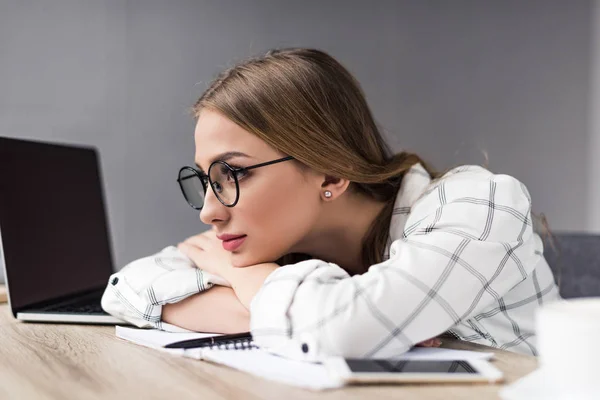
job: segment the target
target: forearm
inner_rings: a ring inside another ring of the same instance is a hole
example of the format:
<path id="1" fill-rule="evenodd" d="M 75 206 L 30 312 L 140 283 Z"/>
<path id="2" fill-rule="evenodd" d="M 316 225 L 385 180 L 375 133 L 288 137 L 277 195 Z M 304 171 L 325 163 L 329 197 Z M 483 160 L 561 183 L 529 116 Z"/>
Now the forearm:
<path id="1" fill-rule="evenodd" d="M 232 268 L 227 270 L 225 276 L 223 276 L 231 285 L 237 297 L 245 309 L 249 309 L 251 301 L 261 288 L 264 282 L 269 275 L 279 267 L 276 263 L 265 263 L 243 268 Z"/>
<path id="2" fill-rule="evenodd" d="M 202 332 L 227 333 L 236 333 L 249 331 L 249 323 L 250 319 L 249 312 L 240 301 L 232 289 L 228 287 L 216 286 L 207 291 L 197 294 L 177 303 L 164 305 L 162 311 L 162 320 L 168 323 L 190 330 Z"/>

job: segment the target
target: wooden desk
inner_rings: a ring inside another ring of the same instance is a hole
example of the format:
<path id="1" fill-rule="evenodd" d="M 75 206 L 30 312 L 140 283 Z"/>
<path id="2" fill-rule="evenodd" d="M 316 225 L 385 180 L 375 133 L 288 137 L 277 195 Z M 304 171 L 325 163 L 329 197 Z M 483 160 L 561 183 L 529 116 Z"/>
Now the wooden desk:
<path id="1" fill-rule="evenodd" d="M 7 293 L 6 288 L 4 284 L 0 284 L 0 303 L 5 303 L 7 300 Z"/>
<path id="2" fill-rule="evenodd" d="M 19 322 L 12 318 L 7 305 L 0 305 L 0 398 L 7 399 L 178 399 L 352 399 L 392 398 L 415 399 L 497 399 L 500 385 L 397 385 L 350 387 L 331 391 L 315 392 L 268 381 L 226 367 L 179 357 L 145 348 L 117 339 L 112 326 L 92 326 L 57 324 L 36 324 Z M 497 350 L 494 364 L 504 372 L 507 382 L 511 382 L 536 368 L 536 358 Z M 487 347 L 446 339 L 444 347 L 488 351 Z"/>

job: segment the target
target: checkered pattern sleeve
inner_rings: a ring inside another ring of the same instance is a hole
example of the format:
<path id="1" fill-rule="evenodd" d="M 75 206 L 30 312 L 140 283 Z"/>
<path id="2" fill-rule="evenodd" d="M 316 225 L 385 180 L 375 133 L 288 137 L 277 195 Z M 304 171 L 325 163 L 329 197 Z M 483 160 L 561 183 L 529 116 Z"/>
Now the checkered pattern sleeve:
<path id="1" fill-rule="evenodd" d="M 275 353 L 297 359 L 318 360 L 327 355 L 350 357 L 389 357 L 401 354 L 417 343 L 436 336 L 489 307 L 502 301 L 502 297 L 530 275 L 542 256 L 539 237 L 532 229 L 530 196 L 522 183 L 509 176 L 492 174 L 482 168 L 449 174 L 429 187 L 412 207 L 409 218 L 392 239 L 388 260 L 370 267 L 366 273 L 351 277 L 337 265 L 316 259 L 281 267 L 270 275 L 251 303 L 251 330 L 257 344 Z M 508 312 L 519 312 L 517 306 Z"/>
<path id="2" fill-rule="evenodd" d="M 187 330 L 161 321 L 162 308 L 164 304 L 178 302 L 188 297 L 208 289 L 215 284 L 228 285 L 222 278 L 203 271 L 195 267 L 191 260 L 174 246 L 169 246 L 156 254 L 136 260 L 127 265 L 118 272 L 111 275 L 101 301 L 102 308 L 110 314 L 142 328 L 154 328 L 176 332 L 186 332 Z"/>

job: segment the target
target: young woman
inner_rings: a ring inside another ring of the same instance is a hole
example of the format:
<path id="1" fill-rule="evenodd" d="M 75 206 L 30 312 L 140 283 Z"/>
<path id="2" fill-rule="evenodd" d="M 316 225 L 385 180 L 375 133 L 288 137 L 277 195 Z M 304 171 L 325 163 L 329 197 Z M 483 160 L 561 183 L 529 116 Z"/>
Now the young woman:
<path id="1" fill-rule="evenodd" d="M 194 275 L 185 268 L 176 273 L 156 273 L 146 287 L 141 281 L 148 278 L 128 267 L 113 276 L 125 281 L 110 286 L 129 285 L 120 295 L 106 293 L 109 312 L 127 319 L 153 320 L 152 327 L 177 326 L 194 330 L 228 332 L 250 330 L 259 345 L 291 358 L 316 360 L 328 355 L 379 357 L 398 355 L 416 344 L 448 332 L 460 339 L 536 355 L 533 313 L 542 303 L 559 298 L 554 278 L 542 254 L 542 241 L 532 228 L 531 199 L 525 186 L 513 177 L 494 174 L 479 166 L 462 166 L 438 175 L 414 153 L 393 154 L 382 138 L 356 79 L 330 55 L 314 49 L 273 50 L 261 57 L 250 59 L 223 72 L 195 104 L 195 167 L 183 167 L 178 179 L 188 203 L 200 212 L 200 220 L 213 228 L 168 250 L 180 262 L 192 260 Z M 148 293 L 142 297 L 124 293 Z"/>

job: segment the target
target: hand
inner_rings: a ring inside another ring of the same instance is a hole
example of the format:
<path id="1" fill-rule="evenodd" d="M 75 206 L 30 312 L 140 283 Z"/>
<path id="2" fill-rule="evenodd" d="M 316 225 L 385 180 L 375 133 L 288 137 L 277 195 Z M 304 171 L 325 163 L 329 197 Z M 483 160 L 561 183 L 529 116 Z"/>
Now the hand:
<path id="1" fill-rule="evenodd" d="M 178 244 L 178 249 L 188 256 L 197 267 L 202 270 L 224 278 L 226 270 L 233 268 L 231 258 L 231 253 L 225 250 L 222 246 L 222 241 L 218 239 L 214 231 L 210 230 L 194 236 L 193 236 Z"/>
<path id="2" fill-rule="evenodd" d="M 242 268 L 235 268 L 232 263 L 231 254 L 222 247 L 222 242 L 218 239 L 213 231 L 207 231 L 191 237 L 178 245 L 178 247 L 199 269 L 221 277 L 230 284 L 241 303 L 248 309 L 251 301 L 262 285 L 269 274 L 279 267 L 276 263 L 266 263 L 249 266 Z"/>
<path id="3" fill-rule="evenodd" d="M 424 341 L 417 344 L 415 345 L 418 347 L 439 347 L 442 343 L 441 339 L 440 339 L 436 337 L 436 338 L 429 339 Z"/>

